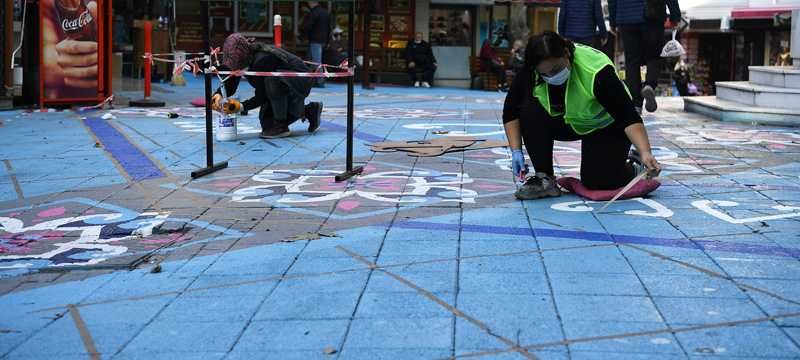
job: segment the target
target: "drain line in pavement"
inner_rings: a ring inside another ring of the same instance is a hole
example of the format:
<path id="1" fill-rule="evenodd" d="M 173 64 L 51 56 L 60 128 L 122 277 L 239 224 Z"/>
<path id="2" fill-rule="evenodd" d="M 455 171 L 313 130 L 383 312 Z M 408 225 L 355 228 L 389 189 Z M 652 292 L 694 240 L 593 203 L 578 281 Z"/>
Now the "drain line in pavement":
<path id="1" fill-rule="evenodd" d="M 87 352 L 92 360 L 99 360 L 100 356 L 95 345 L 86 325 L 81 316 L 78 309 L 74 304 L 70 304 L 68 307 L 69 312 L 79 332 L 82 341 Z"/>

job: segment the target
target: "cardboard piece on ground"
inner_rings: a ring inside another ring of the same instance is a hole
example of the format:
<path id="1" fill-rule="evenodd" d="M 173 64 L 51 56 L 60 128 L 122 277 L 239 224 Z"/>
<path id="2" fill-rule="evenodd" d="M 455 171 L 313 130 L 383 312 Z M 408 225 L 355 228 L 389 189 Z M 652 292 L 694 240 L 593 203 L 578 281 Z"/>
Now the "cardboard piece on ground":
<path id="1" fill-rule="evenodd" d="M 498 140 L 489 140 L 470 137 L 447 137 L 427 140 L 399 141 L 391 142 L 379 142 L 371 145 L 371 150 L 377 152 L 386 152 L 399 151 L 408 152 L 408 156 L 414 156 L 429 157 L 438 156 L 449 152 L 484 149 L 507 146 L 507 142 Z"/>

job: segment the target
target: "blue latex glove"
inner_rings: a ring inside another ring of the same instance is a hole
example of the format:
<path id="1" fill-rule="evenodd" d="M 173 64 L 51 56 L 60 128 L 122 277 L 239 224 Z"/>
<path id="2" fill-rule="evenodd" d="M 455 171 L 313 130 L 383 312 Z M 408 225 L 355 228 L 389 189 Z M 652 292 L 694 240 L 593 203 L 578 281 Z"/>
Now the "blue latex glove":
<path id="1" fill-rule="evenodd" d="M 511 163 L 512 171 L 515 177 L 524 179 L 524 174 L 526 174 L 528 170 L 523 153 L 521 149 L 513 149 L 512 152 L 512 159 Z"/>

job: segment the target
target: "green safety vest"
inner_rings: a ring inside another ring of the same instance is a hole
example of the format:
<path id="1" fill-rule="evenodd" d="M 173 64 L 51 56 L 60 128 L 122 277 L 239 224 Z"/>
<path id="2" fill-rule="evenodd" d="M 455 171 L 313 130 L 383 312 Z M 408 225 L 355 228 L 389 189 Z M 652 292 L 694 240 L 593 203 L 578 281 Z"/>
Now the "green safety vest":
<path id="1" fill-rule="evenodd" d="M 551 108 L 548 83 L 543 82 L 535 86 L 533 90 L 533 95 L 550 115 L 554 117 L 563 116 L 566 123 L 570 125 L 577 134 L 584 135 L 603 128 L 613 123 L 614 119 L 597 100 L 594 91 L 594 81 L 598 72 L 605 67 L 613 64 L 605 54 L 593 48 L 584 45 L 576 44 L 569 78 L 566 84 L 565 101 L 565 112 L 554 112 Z M 534 72 L 534 84 L 536 84 L 539 75 Z M 630 93 L 626 88 L 629 98 Z"/>

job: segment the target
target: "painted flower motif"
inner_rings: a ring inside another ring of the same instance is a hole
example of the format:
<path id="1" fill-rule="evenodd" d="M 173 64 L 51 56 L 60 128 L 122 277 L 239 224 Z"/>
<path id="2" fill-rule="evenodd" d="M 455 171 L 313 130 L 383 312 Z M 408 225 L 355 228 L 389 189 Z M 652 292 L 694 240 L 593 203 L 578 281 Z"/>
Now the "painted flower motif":
<path id="1" fill-rule="evenodd" d="M 265 170 L 250 179 L 262 184 L 239 189 L 233 192 L 232 202 L 256 202 L 265 201 L 284 204 L 314 203 L 339 200 L 350 197 L 354 197 L 381 202 L 400 204 L 408 203 L 413 204 L 439 202 L 450 202 L 473 203 L 478 193 L 464 186 L 474 183 L 468 174 L 428 171 L 390 171 L 371 173 L 361 176 L 352 183 L 337 183 L 332 180 L 337 171 L 327 170 Z"/>

